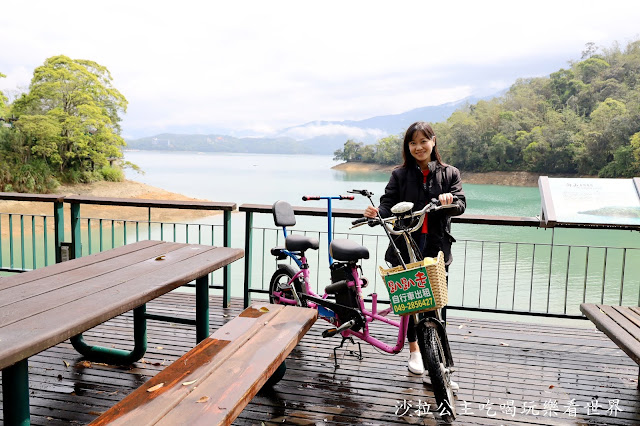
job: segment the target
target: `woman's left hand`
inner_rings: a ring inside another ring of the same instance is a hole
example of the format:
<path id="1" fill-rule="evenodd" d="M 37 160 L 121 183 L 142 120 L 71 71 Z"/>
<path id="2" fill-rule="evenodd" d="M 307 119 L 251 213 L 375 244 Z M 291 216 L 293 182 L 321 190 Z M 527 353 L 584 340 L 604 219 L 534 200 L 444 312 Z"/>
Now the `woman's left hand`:
<path id="1" fill-rule="evenodd" d="M 439 200 L 442 206 L 443 205 L 447 205 L 452 204 L 453 200 L 453 195 L 450 193 L 444 193 L 439 195 Z"/>

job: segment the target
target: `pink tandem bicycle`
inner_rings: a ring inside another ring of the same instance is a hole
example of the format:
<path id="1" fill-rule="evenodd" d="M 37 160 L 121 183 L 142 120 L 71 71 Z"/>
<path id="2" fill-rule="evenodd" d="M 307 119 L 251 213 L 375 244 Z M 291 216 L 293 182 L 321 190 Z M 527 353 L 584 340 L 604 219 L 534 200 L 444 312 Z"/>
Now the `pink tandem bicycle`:
<path id="1" fill-rule="evenodd" d="M 425 369 L 429 373 L 439 415 L 446 422 L 454 421 L 456 414 L 454 398 L 451 380 L 454 365 L 440 306 L 434 306 L 434 290 L 421 290 L 423 298 L 391 297 L 398 303 L 388 308 L 378 311 L 378 297 L 376 293 L 371 294 L 371 309 L 366 308 L 362 290 L 367 284 L 367 279 L 362 276 L 362 270 L 358 262 L 370 256 L 367 248 L 349 239 L 336 239 L 331 241 L 331 230 L 329 230 L 329 256 L 331 276 L 331 283 L 325 287 L 323 296 L 317 294 L 311 289 L 309 266 L 305 252 L 319 249 L 319 241 L 315 238 L 288 233 L 287 228 L 296 225 L 295 215 L 290 203 L 279 201 L 273 204 L 274 223 L 283 229 L 285 240 L 284 247 L 276 247 L 270 250 L 278 261 L 290 258 L 295 265 L 280 262 L 270 281 L 269 295 L 271 303 L 295 305 L 319 310 L 317 315 L 332 325 L 321 333 L 326 339 L 340 334 L 342 341 L 333 351 L 342 348 L 346 340 L 353 342 L 354 337 L 390 354 L 396 354 L 403 350 L 408 329 L 410 315 L 414 317 L 415 330 Z M 391 273 L 401 274 L 406 270 L 423 265 L 422 255 L 410 233 L 421 228 L 425 215 L 430 212 L 444 208 L 437 200 L 433 200 L 420 211 L 412 211 L 413 203 L 403 202 L 393 206 L 391 217 L 370 219 L 363 217 L 352 222 L 353 228 L 367 224 L 371 226 L 381 225 L 386 233 L 399 260 L 400 266 L 386 271 Z M 369 325 L 376 320 L 398 329 L 396 345 L 389 345 L 371 335 Z M 420 280 L 405 279 L 391 280 L 391 290 L 406 290 Z M 409 264 L 404 262 L 392 236 L 401 236 L 410 254 Z M 446 277 L 441 252 L 433 264 L 443 278 L 446 304 Z M 313 196 L 302 200 L 329 200 L 329 226 L 331 226 L 331 199 L 353 199 L 353 196 L 321 197 Z M 364 196 L 373 204 L 372 193 L 366 190 L 354 190 L 347 192 Z M 399 321 L 388 317 L 394 310 L 398 312 L 411 312 L 400 316 Z M 437 279 L 437 272 L 428 274 L 430 280 Z M 362 359 L 361 349 L 358 353 L 352 352 L 358 359 Z M 338 368 L 336 356 L 333 360 Z"/>

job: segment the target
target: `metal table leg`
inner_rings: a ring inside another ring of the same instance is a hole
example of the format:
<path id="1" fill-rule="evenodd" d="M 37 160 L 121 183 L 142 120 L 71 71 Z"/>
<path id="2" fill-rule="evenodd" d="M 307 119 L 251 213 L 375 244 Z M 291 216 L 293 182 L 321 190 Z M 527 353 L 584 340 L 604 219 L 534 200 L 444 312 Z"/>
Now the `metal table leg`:
<path id="1" fill-rule="evenodd" d="M 198 344 L 209 336 L 209 296 L 208 275 L 196 279 L 196 339 Z"/>
<path id="2" fill-rule="evenodd" d="M 25 426 L 30 425 L 29 390 L 28 369 L 28 361 L 25 359 L 2 370 L 2 387 L 4 424 L 7 426 Z"/>
<path id="3" fill-rule="evenodd" d="M 92 361 L 118 365 L 128 365 L 138 361 L 145 355 L 147 348 L 147 326 L 145 313 L 147 305 L 143 305 L 133 310 L 134 328 L 134 348 L 130 351 L 91 345 L 85 343 L 81 334 L 74 336 L 70 339 L 74 348 L 87 359 Z"/>

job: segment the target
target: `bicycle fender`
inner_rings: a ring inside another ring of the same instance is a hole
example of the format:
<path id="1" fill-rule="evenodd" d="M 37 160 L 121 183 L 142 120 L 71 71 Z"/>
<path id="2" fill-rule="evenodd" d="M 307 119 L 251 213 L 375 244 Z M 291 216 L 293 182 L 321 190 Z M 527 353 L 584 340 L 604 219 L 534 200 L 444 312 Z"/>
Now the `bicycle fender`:
<path id="1" fill-rule="evenodd" d="M 448 339 L 445 328 L 442 322 L 433 317 L 423 317 L 420 321 L 425 327 L 427 326 L 434 327 L 437 331 L 439 337 L 448 362 L 450 366 L 454 366 L 454 362 L 452 356 Z M 429 322 L 429 325 L 425 324 Z"/>

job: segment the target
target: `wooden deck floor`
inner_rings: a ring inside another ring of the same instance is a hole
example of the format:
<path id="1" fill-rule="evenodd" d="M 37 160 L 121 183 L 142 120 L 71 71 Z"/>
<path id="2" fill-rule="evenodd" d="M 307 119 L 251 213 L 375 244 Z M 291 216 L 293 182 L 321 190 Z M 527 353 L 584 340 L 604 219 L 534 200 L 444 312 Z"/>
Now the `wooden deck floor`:
<path id="1" fill-rule="evenodd" d="M 457 396 L 458 424 L 488 425 L 563 424 L 640 424 L 640 393 L 637 389 L 638 366 L 603 335 L 593 329 L 564 327 L 559 320 L 557 325 L 546 325 L 459 318 L 450 314 L 448 329 L 456 366 L 454 378 L 461 386 Z M 395 424 L 437 424 L 433 395 L 430 386 L 406 370 L 407 351 L 395 356 L 380 353 L 367 345 L 362 345 L 363 361 L 338 351 L 340 368 L 334 369 L 333 347 L 340 343 L 339 338 L 323 339 L 320 335 L 326 324 L 318 321 L 289 357 L 287 375 L 272 391 L 258 394 L 236 421 L 237 425 Z M 44 425 L 86 424 L 187 351 L 195 344 L 195 331 L 187 326 L 149 321 L 149 350 L 143 361 L 127 368 L 85 363 L 67 342 L 31 358 L 29 362 L 32 424 Z M 123 343 L 132 333 L 132 319 L 128 313 L 84 334 L 87 341 L 124 348 Z M 171 293 L 147 305 L 147 312 L 177 314 L 195 306 L 191 294 Z M 242 311 L 241 301 L 235 299 L 232 308 L 222 310 L 220 299 L 212 298 L 211 327 L 215 329 Z M 375 327 L 376 333 L 389 334 L 388 341 L 394 341 L 387 328 Z"/>

